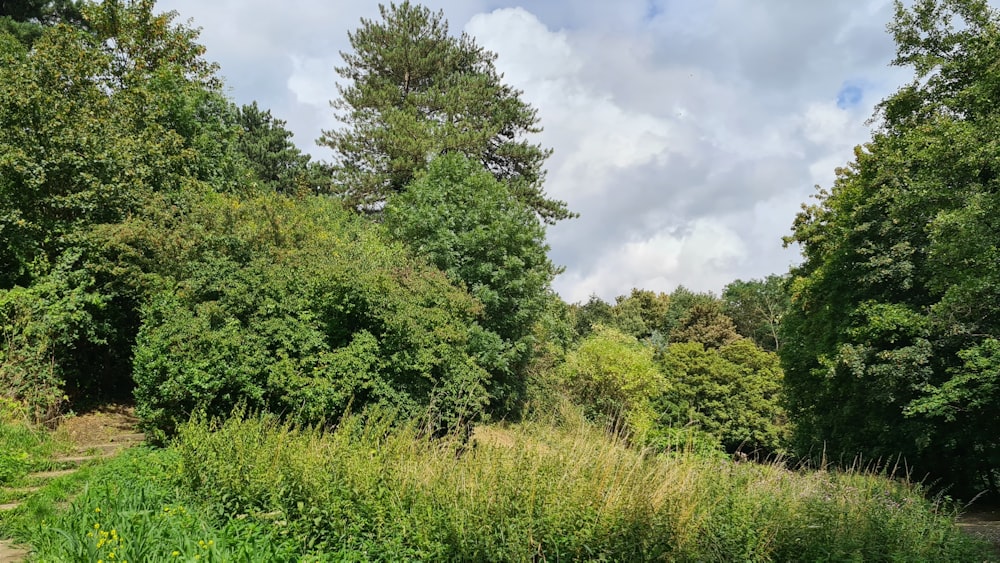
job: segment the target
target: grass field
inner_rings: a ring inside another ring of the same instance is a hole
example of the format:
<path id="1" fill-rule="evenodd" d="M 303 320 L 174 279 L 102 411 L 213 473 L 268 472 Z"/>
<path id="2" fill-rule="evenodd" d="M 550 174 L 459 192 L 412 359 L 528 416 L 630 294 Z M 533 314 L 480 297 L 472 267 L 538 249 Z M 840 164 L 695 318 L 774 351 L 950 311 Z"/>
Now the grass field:
<path id="1" fill-rule="evenodd" d="M 422 438 L 412 427 L 394 425 L 391 416 L 352 416 L 330 431 L 294 428 L 267 416 L 237 416 L 218 424 L 195 420 L 183 428 L 175 444 L 167 449 L 135 448 L 101 465 L 58 482 L 0 520 L 1 531 L 33 545 L 40 561 L 568 561 L 988 561 L 992 552 L 957 529 L 952 508 L 924 499 L 918 486 L 860 472 L 790 471 L 779 463 L 757 464 L 677 452 L 668 455 L 639 451 L 605 435 L 568 410 L 560 420 L 480 427 L 470 444 Z"/>

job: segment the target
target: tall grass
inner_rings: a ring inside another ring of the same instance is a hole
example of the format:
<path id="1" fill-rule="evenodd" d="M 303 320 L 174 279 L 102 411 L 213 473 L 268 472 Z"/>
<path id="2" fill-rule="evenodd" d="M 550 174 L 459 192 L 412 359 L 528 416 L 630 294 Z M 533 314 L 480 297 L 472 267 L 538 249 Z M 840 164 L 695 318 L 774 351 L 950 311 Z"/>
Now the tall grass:
<path id="1" fill-rule="evenodd" d="M 26 408 L 21 404 L 0 395 L 0 486 L 8 486 L 16 484 L 31 471 L 47 468 L 49 464 L 46 458 L 61 446 L 54 441 L 47 432 L 31 424 Z M 6 500 L 4 493 L 0 490 L 0 503 Z"/>
<path id="2" fill-rule="evenodd" d="M 777 464 L 763 465 L 688 454 L 661 456 L 636 450 L 596 429 L 570 410 L 560 420 L 478 428 L 471 443 L 424 438 L 416 427 L 400 426 L 388 415 L 351 416 L 329 431 L 293 427 L 269 416 L 237 416 L 217 424 L 197 420 L 181 428 L 178 441 L 169 451 L 134 451 L 102 468 L 91 486 L 74 500 L 69 509 L 24 533 L 39 550 L 39 559 L 53 561 L 106 560 L 111 530 L 115 530 L 117 560 L 147 561 L 206 560 L 229 561 L 525 561 L 988 561 L 990 553 L 955 529 L 951 512 L 923 498 L 916 486 L 858 472 L 792 472 Z"/>
<path id="3" fill-rule="evenodd" d="M 330 433 L 293 428 L 268 417 L 234 418 L 216 427 L 200 422 L 183 428 L 179 445 L 187 486 L 212 498 L 233 513 L 259 518 L 265 515 L 287 524 L 305 552 L 322 553 L 334 560 L 490 560 L 494 561 L 569 560 L 784 561 L 791 560 L 979 561 L 983 552 L 955 528 L 951 513 L 921 497 L 918 487 L 863 473 L 791 472 L 776 464 L 762 465 L 688 455 L 665 457 L 634 450 L 570 414 L 560 425 L 543 422 L 480 428 L 471 445 L 422 439 L 413 428 L 392 429 L 390 417 L 351 417 Z"/>

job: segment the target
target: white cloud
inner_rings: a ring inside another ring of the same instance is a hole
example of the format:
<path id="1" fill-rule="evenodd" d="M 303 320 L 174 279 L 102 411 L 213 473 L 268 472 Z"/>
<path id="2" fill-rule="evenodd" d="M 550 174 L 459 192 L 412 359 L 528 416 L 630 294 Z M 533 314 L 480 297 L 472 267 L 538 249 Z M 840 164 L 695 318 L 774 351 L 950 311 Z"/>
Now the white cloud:
<path id="1" fill-rule="evenodd" d="M 745 74 L 722 74 L 718 67 L 700 67 L 687 55 L 674 62 L 648 48 L 657 38 L 642 30 L 635 36 L 617 36 L 594 49 L 592 30 L 552 30 L 524 9 L 514 7 L 476 16 L 465 27 L 482 45 L 500 54 L 497 64 L 509 82 L 524 92 L 524 98 L 538 108 L 545 129 L 540 142 L 557 150 L 550 163 L 547 190 L 582 214 L 580 219 L 563 223 L 550 230 L 554 259 L 568 268 L 555 287 L 570 301 L 595 293 L 607 299 L 636 287 L 668 291 L 680 283 L 699 290 L 718 290 L 729 281 L 786 270 L 795 253 L 780 246 L 801 201 L 815 181 L 831 179 L 833 167 L 847 161 L 852 145 L 865 139 L 864 117 L 836 106 L 837 89 L 831 89 L 824 98 L 790 99 L 788 105 L 774 109 L 772 92 L 762 92 Z M 783 44 L 780 37 L 772 39 L 772 50 Z M 843 80 L 830 82 L 838 89 Z"/>
<path id="2" fill-rule="evenodd" d="M 571 302 L 595 293 L 608 300 L 635 287 L 668 291 L 680 283 L 697 290 L 720 290 L 726 282 L 785 271 L 798 255 L 780 245 L 799 207 L 817 183 L 829 187 L 834 169 L 850 161 L 852 147 L 868 139 L 867 120 L 874 104 L 908 78 L 905 70 L 887 68 L 894 47 L 884 28 L 892 14 L 891 0 L 850 0 L 824 4 L 785 0 L 757 3 L 740 0 L 600 1 L 541 0 L 519 6 L 507 0 L 428 0 L 431 9 L 443 9 L 455 32 L 463 29 L 500 56 L 496 63 L 506 82 L 523 91 L 523 98 L 537 108 L 544 131 L 536 140 L 555 151 L 548 164 L 547 193 L 564 200 L 583 216 L 549 229 L 553 260 L 567 268 L 555 286 Z M 334 67 L 341 63 L 339 51 L 349 49 L 346 32 L 357 27 L 361 17 L 378 17 L 374 2 L 301 0 L 292 3 L 176 0 L 161 0 L 160 8 L 175 8 L 202 27 L 209 58 L 219 61 L 237 102 L 256 100 L 289 123 L 301 148 L 328 157 L 312 144 L 322 130 L 337 126 L 328 101 L 336 96 Z M 850 103 L 836 104 L 846 85 L 852 87 Z"/>
<path id="3" fill-rule="evenodd" d="M 631 288 L 638 287 L 659 291 L 669 291 L 680 285 L 691 287 L 703 287 L 707 279 L 713 285 L 725 284 L 733 280 L 719 273 L 743 260 L 747 250 L 742 240 L 724 224 L 711 219 L 698 219 L 677 233 L 673 230 L 659 232 L 649 239 L 625 242 L 614 252 L 609 254 L 587 273 L 573 272 L 556 282 L 556 288 L 569 301 L 584 301 L 594 292 L 591 288 L 601 288 L 607 291 L 605 296 L 627 294 Z"/>

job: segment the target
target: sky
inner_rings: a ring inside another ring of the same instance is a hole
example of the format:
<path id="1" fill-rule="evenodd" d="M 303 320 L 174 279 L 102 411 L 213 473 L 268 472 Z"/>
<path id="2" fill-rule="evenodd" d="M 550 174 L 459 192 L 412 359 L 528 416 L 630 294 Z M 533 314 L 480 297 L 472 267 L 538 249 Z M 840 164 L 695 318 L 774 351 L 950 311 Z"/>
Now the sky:
<path id="1" fill-rule="evenodd" d="M 797 247 L 782 247 L 801 204 L 810 202 L 817 186 L 830 187 L 837 168 L 850 162 L 855 146 L 868 140 L 874 105 L 913 78 L 910 70 L 889 66 L 896 50 L 886 27 L 893 14 L 892 0 L 840 0 L 836 2 L 721 0 L 425 0 L 424 5 L 443 12 L 453 33 L 465 32 L 498 56 L 496 64 L 506 83 L 522 91 L 522 99 L 537 109 L 543 131 L 533 140 L 555 151 L 547 163 L 546 194 L 566 202 L 581 217 L 548 228 L 551 259 L 566 270 L 554 281 L 554 288 L 568 303 L 585 301 L 593 294 L 609 301 L 636 288 L 668 292 L 681 285 L 693 290 L 720 292 L 727 283 L 783 273 L 800 260 Z M 365 18 L 378 18 L 377 2 L 312 0 L 159 0 L 158 10 L 177 10 L 180 20 L 201 28 L 208 59 L 219 63 L 231 98 L 240 105 L 254 101 L 286 121 L 300 149 L 328 162 L 334 155 L 315 144 L 322 131 L 340 127 L 328 102 L 336 97 L 340 51 L 350 51 L 347 34 Z"/>

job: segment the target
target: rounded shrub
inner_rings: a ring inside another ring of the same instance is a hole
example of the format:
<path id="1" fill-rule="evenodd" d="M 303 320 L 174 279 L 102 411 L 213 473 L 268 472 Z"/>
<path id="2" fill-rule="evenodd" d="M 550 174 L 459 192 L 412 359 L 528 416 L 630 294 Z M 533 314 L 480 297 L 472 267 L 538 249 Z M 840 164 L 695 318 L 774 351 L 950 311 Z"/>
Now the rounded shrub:
<path id="1" fill-rule="evenodd" d="M 294 200 L 274 196 L 234 207 L 223 200 L 215 204 L 218 216 L 193 259 L 185 276 L 153 299 L 144 309 L 134 357 L 137 411 L 161 439 L 196 412 L 222 416 L 238 405 L 280 413 L 304 423 L 335 422 L 344 412 L 374 404 L 390 406 L 405 415 L 427 416 L 431 430 L 437 431 L 476 419 L 487 403 L 488 372 L 483 365 L 497 343 L 474 325 L 479 304 L 464 291 L 453 286 L 441 272 L 409 256 L 401 245 L 386 243 L 371 225 L 346 215 L 332 203 L 314 199 Z"/>

